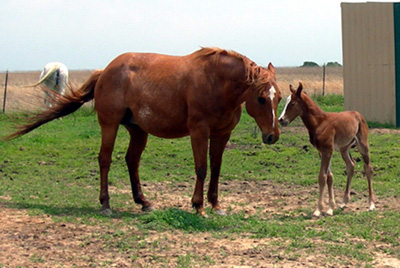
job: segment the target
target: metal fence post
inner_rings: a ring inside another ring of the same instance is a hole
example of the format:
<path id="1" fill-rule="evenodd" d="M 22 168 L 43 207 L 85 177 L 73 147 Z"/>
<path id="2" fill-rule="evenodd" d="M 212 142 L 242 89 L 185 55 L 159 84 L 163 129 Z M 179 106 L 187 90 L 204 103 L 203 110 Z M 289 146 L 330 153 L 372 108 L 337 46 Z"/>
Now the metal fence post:
<path id="1" fill-rule="evenodd" d="M 326 95 L 325 94 L 325 78 L 326 68 L 326 64 L 323 64 L 323 81 L 322 96 Z"/>
<path id="2" fill-rule="evenodd" d="M 4 93 L 3 102 L 3 113 L 5 113 L 6 99 L 7 95 L 7 91 L 8 75 L 8 68 L 6 72 L 5 83 Z"/>

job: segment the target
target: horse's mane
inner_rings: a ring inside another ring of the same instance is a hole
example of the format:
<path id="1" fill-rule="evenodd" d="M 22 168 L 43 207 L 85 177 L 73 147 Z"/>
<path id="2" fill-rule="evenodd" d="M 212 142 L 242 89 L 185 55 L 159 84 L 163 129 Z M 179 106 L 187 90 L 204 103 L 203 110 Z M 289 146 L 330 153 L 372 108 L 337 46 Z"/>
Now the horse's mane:
<path id="1" fill-rule="evenodd" d="M 244 64 L 245 72 L 245 79 L 247 84 L 257 87 L 263 85 L 269 81 L 271 77 L 269 76 L 261 75 L 261 71 L 264 67 L 259 66 L 254 62 L 245 56 L 231 50 L 226 50 L 218 48 L 212 47 L 204 47 L 192 54 L 197 58 L 208 58 L 213 55 L 215 63 L 217 63 L 221 55 L 234 57 L 240 60 Z"/>

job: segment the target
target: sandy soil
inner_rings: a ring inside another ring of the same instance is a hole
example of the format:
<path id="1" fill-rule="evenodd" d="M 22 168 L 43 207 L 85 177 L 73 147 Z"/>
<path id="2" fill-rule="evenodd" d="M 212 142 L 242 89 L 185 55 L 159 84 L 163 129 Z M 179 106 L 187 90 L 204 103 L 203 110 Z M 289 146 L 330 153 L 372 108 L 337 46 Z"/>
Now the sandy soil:
<path id="1" fill-rule="evenodd" d="M 144 246 L 137 248 L 135 256 L 116 247 L 105 245 L 104 234 L 115 235 L 116 229 L 103 229 L 99 226 L 72 223 L 54 222 L 51 216 L 29 216 L 26 211 L 8 208 L 0 201 L 0 263 L 6 267 L 176 267 L 181 257 L 190 254 L 194 256 L 206 256 L 211 260 L 210 267 L 349 267 L 340 264 L 339 260 L 329 259 L 317 251 L 313 253 L 305 252 L 301 249 L 292 253 L 287 253 L 288 242 L 280 238 L 268 238 L 256 239 L 247 234 L 216 235 L 211 233 L 188 233 L 178 230 L 162 233 L 151 231 L 145 235 Z M 243 212 L 247 215 L 253 215 L 260 212 L 287 215 L 292 215 L 298 209 L 314 208 L 317 186 L 309 188 L 287 185 L 280 185 L 266 181 L 231 181 L 220 184 L 221 201 L 228 213 Z M 193 213 L 190 204 L 193 182 L 179 183 L 166 182 L 162 183 L 146 183 L 144 188 L 156 209 L 171 208 L 181 209 Z M 371 243 L 367 241 L 360 241 L 371 247 L 378 249 L 372 267 L 400 267 L 400 260 L 381 253 L 390 246 L 383 243 Z M 347 210 L 355 214 L 367 209 L 367 201 L 363 193 L 353 193 L 353 199 Z M 379 199 L 376 208 L 400 210 L 400 198 Z M 123 232 L 143 236 L 143 232 L 136 227 L 123 225 Z M 132 214 L 142 213 L 140 207 L 132 204 Z M 129 192 L 129 190 L 110 188 L 111 193 L 116 191 Z M 346 260 L 354 266 L 362 265 L 352 260 Z M 316 239 L 313 243 L 318 249 L 318 244 L 323 242 Z M 189 267 L 201 267 L 192 261 Z M 341 189 L 336 189 L 337 194 L 341 193 Z M 1 199 L 7 199 L 4 195 Z M 116 223 L 121 220 L 115 219 Z"/>

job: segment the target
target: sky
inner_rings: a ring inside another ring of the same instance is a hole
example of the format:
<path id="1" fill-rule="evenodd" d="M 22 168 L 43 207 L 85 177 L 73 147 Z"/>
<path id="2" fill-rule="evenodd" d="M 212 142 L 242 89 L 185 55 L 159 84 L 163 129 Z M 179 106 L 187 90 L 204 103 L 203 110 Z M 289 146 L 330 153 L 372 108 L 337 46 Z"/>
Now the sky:
<path id="1" fill-rule="evenodd" d="M 341 13 L 340 0 L 177 0 L 0 0 L 0 72 L 5 70 L 16 71 L 41 70 L 46 63 L 54 61 L 62 62 L 71 70 L 104 68 L 113 59 L 124 52 L 150 52 L 174 55 L 185 55 L 197 50 L 201 47 L 218 47 L 239 52 L 264 67 L 271 61 L 276 67 L 300 66 L 305 61 L 313 61 L 321 65 L 333 61 L 342 62 Z M 366 2 L 353 0 L 350 2 Z"/>

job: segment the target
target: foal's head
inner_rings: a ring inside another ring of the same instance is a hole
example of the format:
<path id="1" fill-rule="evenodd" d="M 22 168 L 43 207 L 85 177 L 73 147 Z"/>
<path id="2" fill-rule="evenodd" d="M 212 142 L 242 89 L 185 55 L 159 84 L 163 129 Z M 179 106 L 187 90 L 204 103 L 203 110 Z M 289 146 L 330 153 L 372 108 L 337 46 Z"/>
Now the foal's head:
<path id="1" fill-rule="evenodd" d="M 294 89 L 292 85 L 290 85 L 290 90 L 292 94 L 288 96 L 285 106 L 279 118 L 279 122 L 282 126 L 286 126 L 293 121 L 296 117 L 300 116 L 302 112 L 301 106 L 302 100 L 301 95 L 303 88 L 303 86 L 300 82 L 297 90 Z"/>
<path id="2" fill-rule="evenodd" d="M 277 108 L 281 98 L 281 93 L 275 81 L 275 69 L 272 64 L 269 64 L 268 69 L 264 68 L 260 69 L 260 76 L 267 78 L 260 83 L 247 95 L 246 102 L 246 109 L 249 115 L 253 117 L 261 130 L 263 142 L 267 144 L 274 144 L 279 138 L 279 131 L 277 117 Z"/>

